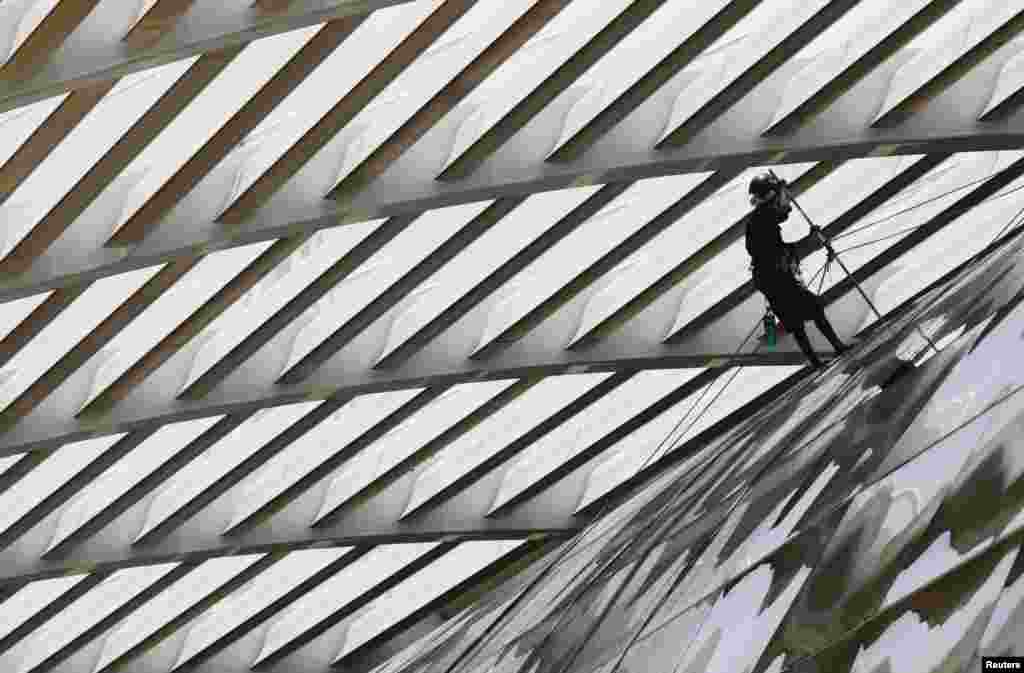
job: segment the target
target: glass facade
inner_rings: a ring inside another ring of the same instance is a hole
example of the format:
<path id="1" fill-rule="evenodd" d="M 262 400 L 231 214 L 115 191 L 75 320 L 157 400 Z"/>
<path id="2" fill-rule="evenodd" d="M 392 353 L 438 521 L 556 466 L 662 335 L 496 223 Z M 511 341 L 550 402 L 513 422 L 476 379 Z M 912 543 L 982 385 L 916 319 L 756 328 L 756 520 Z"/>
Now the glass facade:
<path id="1" fill-rule="evenodd" d="M 1024 529 L 1024 400 L 1018 378 L 1024 319 L 1023 241 L 1018 240 L 971 265 L 915 301 L 899 318 L 867 335 L 850 356 L 793 389 L 707 449 L 715 457 L 700 469 L 672 469 L 598 524 L 600 535 L 585 533 L 561 545 L 511 589 L 471 609 L 378 670 L 382 673 L 477 673 L 503 671 L 538 673 L 644 673 L 980 671 L 980 656 L 1022 654 L 1021 617 Z M 935 355 L 916 331 L 919 325 L 942 350 Z"/>

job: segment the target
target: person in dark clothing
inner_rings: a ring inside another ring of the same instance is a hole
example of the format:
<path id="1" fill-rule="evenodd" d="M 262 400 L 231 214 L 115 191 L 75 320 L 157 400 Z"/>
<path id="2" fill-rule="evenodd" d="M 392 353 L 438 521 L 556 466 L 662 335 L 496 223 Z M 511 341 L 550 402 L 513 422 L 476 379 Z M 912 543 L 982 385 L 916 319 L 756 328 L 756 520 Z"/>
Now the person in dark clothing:
<path id="1" fill-rule="evenodd" d="M 751 257 L 754 286 L 765 296 L 772 310 L 787 331 L 792 333 L 799 346 L 813 366 L 821 370 L 824 365 L 813 349 L 806 333 L 805 321 L 813 321 L 839 355 L 849 348 L 841 341 L 826 317 L 823 306 L 816 295 L 804 286 L 798 275 L 799 263 L 797 248 L 818 235 L 815 226 L 805 239 L 788 243 L 782 240 L 780 224 L 786 220 L 792 208 L 784 182 L 769 173 L 754 178 L 749 185 L 751 203 L 755 206 L 747 221 L 746 248 Z"/>

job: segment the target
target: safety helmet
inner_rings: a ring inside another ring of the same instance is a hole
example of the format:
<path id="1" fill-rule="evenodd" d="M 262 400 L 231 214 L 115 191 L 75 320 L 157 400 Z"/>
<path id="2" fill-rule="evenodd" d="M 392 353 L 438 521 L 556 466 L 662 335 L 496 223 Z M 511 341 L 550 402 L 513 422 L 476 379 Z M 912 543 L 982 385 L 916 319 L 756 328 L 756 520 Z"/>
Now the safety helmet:
<path id="1" fill-rule="evenodd" d="M 764 199 L 773 191 L 777 191 L 781 186 L 781 181 L 769 173 L 762 173 L 752 179 L 749 185 L 749 194 L 758 199 Z"/>

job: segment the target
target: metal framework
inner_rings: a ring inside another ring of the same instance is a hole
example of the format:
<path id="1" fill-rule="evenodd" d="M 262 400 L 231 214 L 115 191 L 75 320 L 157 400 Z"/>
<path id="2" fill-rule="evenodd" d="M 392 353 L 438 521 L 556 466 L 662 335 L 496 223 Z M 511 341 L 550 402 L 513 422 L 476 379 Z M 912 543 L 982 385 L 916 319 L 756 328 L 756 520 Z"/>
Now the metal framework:
<path id="1" fill-rule="evenodd" d="M 790 342 L 770 351 L 749 337 L 763 304 L 734 268 L 745 225 L 744 185 L 753 169 L 774 165 L 855 258 L 853 279 L 830 278 L 823 294 L 839 333 L 876 328 L 852 286 L 861 281 L 896 317 L 912 298 L 970 262 L 1020 207 L 1024 173 L 1024 10 L 986 0 L 912 0 L 893 12 L 881 0 L 715 0 L 687 10 L 676 0 L 614 0 L 596 10 L 580 0 L 362 0 L 27 0 L 1 8 L 0 209 L 9 225 L 0 255 L 0 399 L 0 607 L 18 616 L 0 630 L 0 669 L 25 671 L 316 670 L 382 658 L 545 554 L 647 482 L 675 468 L 800 380 L 802 356 Z M 683 411 L 694 416 L 670 451 L 649 463 L 630 458 Z M 302 602 L 342 591 L 327 610 Z M 411 598 L 407 610 L 387 606 L 400 594 Z M 137 590 L 113 590 L 115 582 L 142 582 Z M 719 523 L 702 518 L 692 535 Z"/>

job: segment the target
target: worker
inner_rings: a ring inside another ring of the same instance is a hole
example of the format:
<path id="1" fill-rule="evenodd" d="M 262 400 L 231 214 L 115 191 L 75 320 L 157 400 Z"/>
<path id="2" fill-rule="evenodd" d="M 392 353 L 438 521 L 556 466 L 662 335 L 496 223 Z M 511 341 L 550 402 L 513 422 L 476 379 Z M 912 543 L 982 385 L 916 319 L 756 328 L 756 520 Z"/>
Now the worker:
<path id="1" fill-rule="evenodd" d="M 752 259 L 751 268 L 755 288 L 764 294 L 772 311 L 788 332 L 792 333 L 799 346 L 812 365 L 819 370 L 824 368 L 824 364 L 812 347 L 806 332 L 805 321 L 813 321 L 838 354 L 843 354 L 848 348 L 841 340 L 829 322 L 819 298 L 804 285 L 799 275 L 799 259 L 797 248 L 818 236 L 821 230 L 812 225 L 811 233 L 802 240 L 786 243 L 782 238 L 780 224 L 786 220 L 792 208 L 786 183 L 772 174 L 763 174 L 754 178 L 749 185 L 750 200 L 755 209 L 748 215 L 745 246 Z"/>

